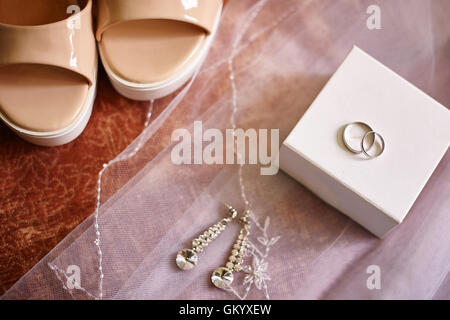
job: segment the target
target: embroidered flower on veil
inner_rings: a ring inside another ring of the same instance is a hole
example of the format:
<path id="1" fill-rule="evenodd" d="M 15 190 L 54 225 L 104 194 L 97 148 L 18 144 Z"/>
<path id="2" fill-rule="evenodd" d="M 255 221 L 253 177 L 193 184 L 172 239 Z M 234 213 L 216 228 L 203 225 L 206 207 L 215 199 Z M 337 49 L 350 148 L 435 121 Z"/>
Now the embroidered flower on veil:
<path id="1" fill-rule="evenodd" d="M 263 292 L 263 293 L 268 301 L 270 299 L 267 282 L 271 280 L 269 273 L 269 263 L 267 261 L 271 247 L 277 243 L 281 236 L 269 237 L 268 233 L 268 229 L 270 225 L 270 218 L 268 215 L 263 224 L 260 224 L 256 216 L 251 212 L 249 216 L 256 229 L 255 231 L 259 233 L 259 236 L 255 236 L 257 242 L 249 241 L 249 249 L 244 256 L 248 259 L 248 264 L 242 266 L 242 271 L 246 274 L 240 286 L 238 285 L 236 289 L 231 286 L 223 289 L 230 292 L 242 300 L 245 300 L 250 293 L 253 287 Z M 243 294 L 238 292 L 237 288 L 244 289 Z"/>
<path id="2" fill-rule="evenodd" d="M 270 276 L 266 272 L 268 268 L 268 263 L 263 260 L 265 259 L 260 259 L 254 254 L 251 267 L 250 265 L 245 265 L 242 270 L 247 274 L 244 280 L 244 284 L 250 284 L 254 283 L 254 284 L 258 290 L 263 290 L 266 286 L 265 282 L 271 280 Z"/>

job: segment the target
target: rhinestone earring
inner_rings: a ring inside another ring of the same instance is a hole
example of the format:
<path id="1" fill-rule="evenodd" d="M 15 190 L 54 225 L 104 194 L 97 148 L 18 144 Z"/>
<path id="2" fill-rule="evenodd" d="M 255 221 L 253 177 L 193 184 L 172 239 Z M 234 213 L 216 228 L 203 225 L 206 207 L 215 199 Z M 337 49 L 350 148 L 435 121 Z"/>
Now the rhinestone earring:
<path id="1" fill-rule="evenodd" d="M 192 241 L 192 249 L 184 249 L 178 252 L 176 258 L 176 263 L 179 268 L 183 270 L 189 270 L 195 267 L 198 262 L 198 258 L 197 253 L 202 252 L 205 247 L 213 240 L 217 238 L 220 234 L 226 228 L 227 224 L 233 220 L 237 216 L 237 212 L 232 206 L 225 204 L 228 211 L 229 217 L 224 218 L 220 221 L 206 230 L 200 235 Z"/>
<path id="2" fill-rule="evenodd" d="M 228 287 L 232 284 L 234 278 L 233 271 L 238 272 L 242 270 L 241 264 L 243 263 L 243 259 L 247 250 L 249 246 L 248 242 L 248 237 L 250 234 L 250 222 L 249 215 L 250 211 L 246 210 L 243 215 L 240 219 L 240 222 L 244 225 L 239 234 L 234 244 L 227 262 L 225 267 L 220 267 L 214 271 L 211 277 L 212 283 L 218 288 L 222 289 Z"/>

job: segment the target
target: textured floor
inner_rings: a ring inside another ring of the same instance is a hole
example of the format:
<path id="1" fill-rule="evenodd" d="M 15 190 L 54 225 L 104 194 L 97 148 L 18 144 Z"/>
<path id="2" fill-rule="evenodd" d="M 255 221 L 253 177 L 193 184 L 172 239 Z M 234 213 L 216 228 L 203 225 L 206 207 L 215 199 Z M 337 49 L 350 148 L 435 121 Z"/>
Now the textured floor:
<path id="1" fill-rule="evenodd" d="M 134 102 L 121 97 L 113 90 L 102 70 L 99 79 L 99 89 L 92 116 L 86 129 L 77 140 L 64 146 L 53 148 L 45 148 L 32 145 L 20 139 L 4 125 L 0 123 L 0 279 L 0 295 L 12 285 L 83 220 L 92 213 L 95 205 L 97 173 L 104 163 L 112 159 L 126 147 L 143 130 L 149 103 Z"/>

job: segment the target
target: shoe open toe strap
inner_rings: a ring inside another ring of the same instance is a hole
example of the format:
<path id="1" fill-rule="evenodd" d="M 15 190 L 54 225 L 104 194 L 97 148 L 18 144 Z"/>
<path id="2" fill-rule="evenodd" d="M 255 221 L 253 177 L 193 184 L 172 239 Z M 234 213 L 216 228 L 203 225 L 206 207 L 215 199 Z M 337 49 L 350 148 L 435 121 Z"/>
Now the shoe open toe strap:
<path id="1" fill-rule="evenodd" d="M 99 0 L 98 3 L 99 7 L 98 14 L 98 26 L 96 36 L 98 41 L 100 41 L 103 33 L 112 26 L 125 21 L 152 19 L 162 19 L 180 21 L 196 25 L 205 30 L 208 34 L 212 32 L 217 14 L 222 8 L 223 0 L 163 0 L 165 1 L 157 0 Z"/>
<path id="2" fill-rule="evenodd" d="M 0 66 L 19 64 L 33 64 L 48 65 L 67 69 L 82 75 L 91 85 L 95 82 L 96 68 L 96 63 L 95 59 L 96 51 L 95 40 L 92 30 L 92 12 L 91 14 L 92 1 L 89 0 L 84 8 L 79 12 L 73 15 L 68 19 L 48 24 L 36 26 L 21 26 L 5 24 L 0 24 Z"/>

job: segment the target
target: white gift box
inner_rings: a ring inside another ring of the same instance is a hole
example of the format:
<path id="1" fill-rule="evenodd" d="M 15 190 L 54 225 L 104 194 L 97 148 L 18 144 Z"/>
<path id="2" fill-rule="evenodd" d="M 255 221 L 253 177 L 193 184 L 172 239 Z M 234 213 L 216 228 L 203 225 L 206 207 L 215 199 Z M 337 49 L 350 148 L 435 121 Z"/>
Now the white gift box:
<path id="1" fill-rule="evenodd" d="M 450 141 L 450 111 L 446 108 L 355 46 L 337 71 L 332 77 L 283 143 L 280 152 L 280 168 L 308 188 L 325 201 L 345 214 L 376 235 L 380 237 L 402 222 L 431 175 L 449 147 Z M 382 155 L 370 160 L 349 151 L 342 142 L 342 131 L 346 124 L 358 121 L 365 122 L 382 135 L 385 141 L 385 149 Z"/>

